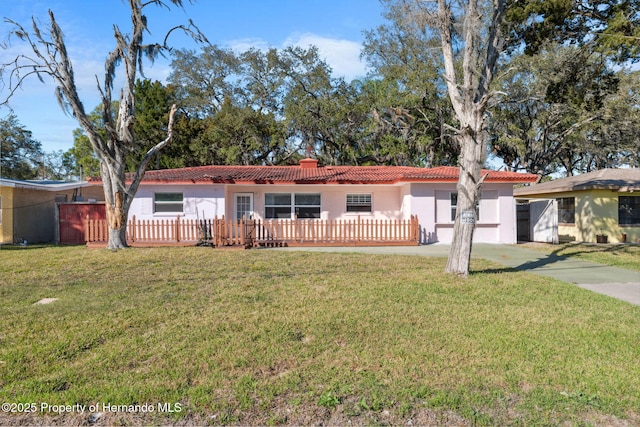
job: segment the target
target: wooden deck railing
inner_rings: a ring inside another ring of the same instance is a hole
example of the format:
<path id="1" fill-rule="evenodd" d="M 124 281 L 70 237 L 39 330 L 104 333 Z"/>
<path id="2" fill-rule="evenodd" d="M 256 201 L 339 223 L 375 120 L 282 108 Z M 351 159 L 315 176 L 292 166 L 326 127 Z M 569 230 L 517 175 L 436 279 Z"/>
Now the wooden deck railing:
<path id="1" fill-rule="evenodd" d="M 174 220 L 136 220 L 135 216 L 128 222 L 128 243 L 133 244 L 173 244 L 206 242 L 218 247 L 229 246 L 309 246 L 314 245 L 323 246 L 417 245 L 419 240 L 419 226 L 417 216 L 412 216 L 407 220 L 380 220 L 356 218 L 349 220 L 227 220 L 223 217 L 210 220 L 185 220 L 178 217 Z M 85 235 L 87 243 L 107 242 L 109 237 L 106 220 L 92 220 L 87 218 Z"/>

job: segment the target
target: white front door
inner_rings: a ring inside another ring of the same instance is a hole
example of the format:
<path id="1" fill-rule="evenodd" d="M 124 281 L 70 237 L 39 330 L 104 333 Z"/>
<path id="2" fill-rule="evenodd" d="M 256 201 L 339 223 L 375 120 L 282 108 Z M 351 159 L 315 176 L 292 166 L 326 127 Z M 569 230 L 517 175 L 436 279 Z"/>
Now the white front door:
<path id="1" fill-rule="evenodd" d="M 239 220 L 243 218 L 247 219 L 251 219 L 253 216 L 253 193 L 235 193 L 235 219 Z"/>

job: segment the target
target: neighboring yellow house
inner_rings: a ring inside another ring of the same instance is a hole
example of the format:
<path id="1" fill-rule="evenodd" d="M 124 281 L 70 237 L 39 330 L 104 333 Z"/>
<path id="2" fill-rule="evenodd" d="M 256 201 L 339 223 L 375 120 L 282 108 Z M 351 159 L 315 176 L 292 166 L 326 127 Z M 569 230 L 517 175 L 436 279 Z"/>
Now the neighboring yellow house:
<path id="1" fill-rule="evenodd" d="M 532 201 L 540 199 L 554 200 L 557 207 L 557 236 L 559 241 L 597 242 L 597 235 L 606 235 L 608 243 L 633 242 L 640 242 L 640 168 L 628 168 L 626 169 L 605 169 L 539 184 L 534 184 L 514 190 L 514 197 L 519 200 L 524 199 Z"/>
<path id="2" fill-rule="evenodd" d="M 27 241 L 29 243 L 54 242 L 56 238 L 56 231 L 58 226 L 57 219 L 56 203 L 92 198 L 104 199 L 104 195 L 99 191 L 102 187 L 87 187 L 87 182 L 33 181 L 23 181 L 0 178 L 0 244 L 9 244 Z"/>

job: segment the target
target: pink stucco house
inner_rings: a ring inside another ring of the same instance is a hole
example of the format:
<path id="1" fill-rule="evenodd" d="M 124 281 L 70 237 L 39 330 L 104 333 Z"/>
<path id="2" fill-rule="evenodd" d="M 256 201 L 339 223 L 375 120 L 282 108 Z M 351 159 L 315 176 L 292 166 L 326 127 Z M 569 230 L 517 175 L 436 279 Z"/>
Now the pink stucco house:
<path id="1" fill-rule="evenodd" d="M 177 216 L 186 220 L 221 217 L 229 219 L 251 218 L 257 220 L 287 221 L 292 219 L 307 220 L 309 225 L 318 220 L 346 220 L 358 218 L 364 220 L 406 220 L 416 217 L 419 224 L 419 243 L 450 243 L 456 211 L 458 167 L 423 168 L 395 166 L 319 166 L 316 159 L 303 159 L 297 166 L 207 166 L 147 172 L 132 204 L 129 216 L 141 220 L 171 219 Z M 514 185 L 535 182 L 537 175 L 487 170 L 477 214 L 478 218 L 474 241 L 493 243 L 517 243 L 516 210 L 513 195 Z"/>

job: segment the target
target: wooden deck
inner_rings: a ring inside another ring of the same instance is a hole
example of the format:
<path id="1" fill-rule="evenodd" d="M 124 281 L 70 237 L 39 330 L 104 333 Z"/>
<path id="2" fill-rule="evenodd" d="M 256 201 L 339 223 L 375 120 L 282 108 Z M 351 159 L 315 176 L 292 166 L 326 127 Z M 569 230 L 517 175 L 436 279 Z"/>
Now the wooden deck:
<path id="1" fill-rule="evenodd" d="M 358 217 L 350 220 L 227 220 L 223 217 L 209 220 L 185 220 L 177 216 L 175 220 L 138 220 L 134 217 L 129 221 L 127 230 L 128 234 L 127 240 L 130 246 L 180 246 L 209 245 L 219 248 L 238 247 L 236 248 L 267 247 L 313 246 L 400 246 L 419 245 L 419 226 L 417 217 L 413 216 L 407 220 L 381 220 L 363 219 Z M 88 247 L 104 247 L 108 240 L 108 229 L 106 220 L 94 220 L 87 218 L 85 225 L 85 237 Z"/>

